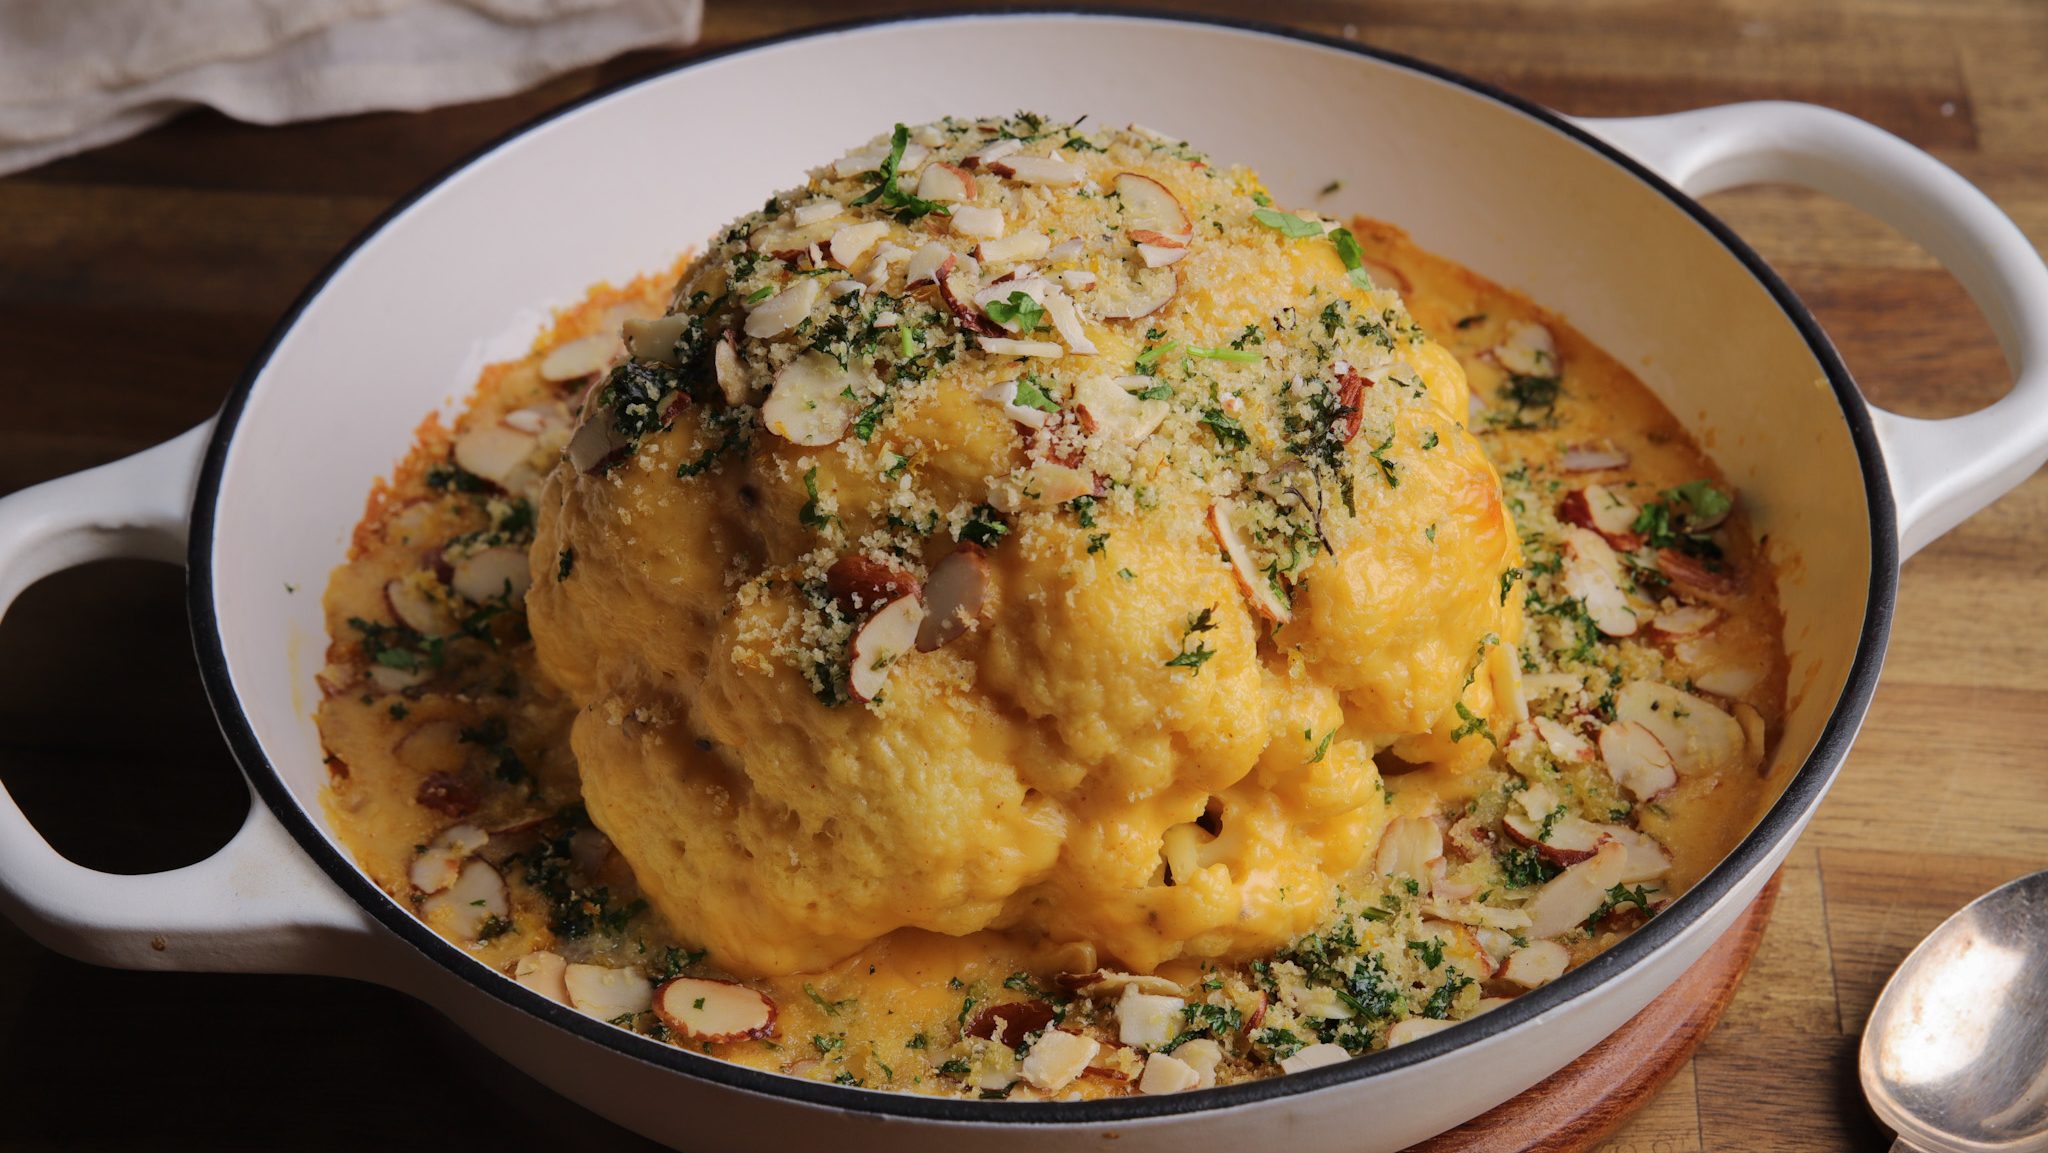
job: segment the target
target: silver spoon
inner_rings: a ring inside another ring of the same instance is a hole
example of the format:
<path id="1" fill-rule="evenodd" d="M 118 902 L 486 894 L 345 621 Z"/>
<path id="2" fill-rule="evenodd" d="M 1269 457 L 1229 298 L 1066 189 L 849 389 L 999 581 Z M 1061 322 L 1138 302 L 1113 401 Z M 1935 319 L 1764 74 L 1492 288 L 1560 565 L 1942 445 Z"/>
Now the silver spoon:
<path id="1" fill-rule="evenodd" d="M 1862 1089 L 1879 1119 L 1899 1134 L 1893 1153 L 2034 1153 L 2048 1150 L 2048 871 L 2018 879 L 1977 899 L 1943 923 L 1905 959 L 1875 1004 L 1860 1047 Z"/>

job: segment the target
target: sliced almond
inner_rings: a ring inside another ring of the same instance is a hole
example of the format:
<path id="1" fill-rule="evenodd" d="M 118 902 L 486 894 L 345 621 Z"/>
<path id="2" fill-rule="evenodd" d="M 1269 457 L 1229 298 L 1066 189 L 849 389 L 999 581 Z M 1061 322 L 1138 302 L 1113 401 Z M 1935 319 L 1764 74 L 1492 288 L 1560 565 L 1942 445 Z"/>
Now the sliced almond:
<path id="1" fill-rule="evenodd" d="M 1623 846 L 1610 840 L 1603 843 L 1592 857 L 1571 866 L 1545 884 L 1523 909 L 1532 920 L 1527 935 L 1533 939 L 1551 938 L 1578 928 L 1602 907 L 1610 889 L 1620 883 L 1627 851 Z"/>
<path id="2" fill-rule="evenodd" d="M 1735 574 L 1708 567 L 1706 562 L 1676 549 L 1658 549 L 1654 559 L 1655 568 L 1674 586 L 1688 593 L 1707 598 L 1732 596 L 1741 590 L 1741 584 Z"/>
<path id="3" fill-rule="evenodd" d="M 871 221 L 845 225 L 835 231 L 826 247 L 826 252 L 833 263 L 851 271 L 858 268 L 863 257 L 888 234 L 891 226 L 888 221 Z"/>
<path id="4" fill-rule="evenodd" d="M 1285 623 L 1291 620 L 1291 609 L 1274 588 L 1265 574 L 1257 569 L 1248 545 L 1235 518 L 1235 504 L 1227 498 L 1219 498 L 1210 507 L 1208 518 L 1211 531 L 1227 558 L 1232 572 L 1242 594 L 1255 610 L 1271 621 Z"/>
<path id="5" fill-rule="evenodd" d="M 1029 469 L 1025 495 L 1028 505 L 1045 506 L 1058 505 L 1096 492 L 1095 476 L 1090 471 L 1051 460 L 1044 460 L 1033 463 Z M 1020 511 L 1016 507 L 1005 511 Z"/>
<path id="6" fill-rule="evenodd" d="M 1290 1056 L 1280 1060 L 1279 1064 L 1284 1073 L 1299 1073 L 1312 1069 L 1341 1063 L 1351 1058 L 1350 1054 L 1340 1045 L 1325 1042 L 1306 1046 Z M 1415 1021 L 1424 1021 L 1428 1024 L 1446 1026 L 1450 1023 L 1417 1018 L 1400 1023 L 1409 1024 Z"/>
<path id="7" fill-rule="evenodd" d="M 1671 755 L 1655 732 L 1643 724 L 1630 721 L 1618 721 L 1607 726 L 1600 732 L 1600 749 L 1610 776 L 1617 785 L 1638 801 L 1650 801 L 1677 784 L 1679 775 Z"/>
<path id="8" fill-rule="evenodd" d="M 548 432 L 567 427 L 568 423 L 566 414 L 560 405 L 545 405 L 524 408 L 507 412 L 501 419 L 501 424 L 509 429 L 538 437 Z"/>
<path id="9" fill-rule="evenodd" d="M 852 617 L 905 597 L 919 593 L 918 581 L 911 573 L 860 553 L 850 553 L 841 557 L 826 570 L 824 579 L 827 592 Z"/>
<path id="10" fill-rule="evenodd" d="M 1065 356 L 1067 349 L 1062 345 L 1056 342 L 988 336 L 980 336 L 978 343 L 981 350 L 992 355 L 1005 356 L 1045 358 L 1051 359 Z"/>
<path id="11" fill-rule="evenodd" d="M 1334 366 L 1337 370 L 1339 415 L 1335 419 L 1334 429 L 1340 441 L 1347 444 L 1354 439 L 1362 427 L 1364 389 L 1372 385 L 1371 379 L 1355 370 L 1346 362 L 1340 361 Z"/>
<path id="12" fill-rule="evenodd" d="M 1093 288 L 1097 282 L 1097 277 L 1094 272 L 1084 269 L 1068 269 L 1059 272 L 1055 275 L 1064 288 L 1070 291 L 1085 291 Z"/>
<path id="13" fill-rule="evenodd" d="M 1145 231 L 1163 235 L 1183 238 L 1192 230 L 1191 222 L 1181 202 L 1165 185 L 1150 177 L 1125 171 L 1114 178 L 1113 187 L 1119 199 L 1123 219 L 1128 233 Z"/>
<path id="14" fill-rule="evenodd" d="M 1711 607 L 1699 605 L 1683 605 L 1675 609 L 1661 613 L 1652 620 L 1652 627 L 1665 636 L 1678 637 L 1697 636 L 1707 631 L 1718 621 L 1721 615 L 1719 611 Z"/>
<path id="15" fill-rule="evenodd" d="M 615 968 L 591 964 L 570 964 L 565 968 L 564 981 L 569 1005 L 588 1015 L 607 1022 L 649 1011 L 653 1004 L 653 984 L 640 970 Z"/>
<path id="16" fill-rule="evenodd" d="M 751 387 L 744 364 L 738 353 L 733 334 L 727 331 L 714 346 L 713 364 L 715 381 L 728 405 L 741 405 L 750 399 Z"/>
<path id="17" fill-rule="evenodd" d="M 1101 1049 L 1100 1042 L 1071 1032 L 1049 1029 L 1040 1035 L 1022 1061 L 1020 1068 L 1022 1079 L 1040 1090 L 1051 1092 L 1065 1088 L 1085 1071 Z"/>
<path id="18" fill-rule="evenodd" d="M 1692 683 L 1698 688 L 1724 698 L 1733 700 L 1748 695 L 1763 679 L 1763 670 L 1754 664 L 1729 662 L 1713 664 L 1697 669 L 1692 678 Z"/>
<path id="19" fill-rule="evenodd" d="M 1177 293 L 1179 284 L 1175 269 L 1140 267 L 1129 279 L 1110 282 L 1099 282 L 1096 290 L 1097 314 L 1105 319 L 1139 319 L 1153 314 L 1170 302 Z"/>
<path id="20" fill-rule="evenodd" d="M 1560 364 L 1553 335 L 1548 328 L 1538 323 L 1517 321 L 1510 324 L 1505 339 L 1491 350 L 1491 355 L 1502 367 L 1515 374 L 1550 379 L 1559 375 Z"/>
<path id="21" fill-rule="evenodd" d="M 569 1004 L 565 978 L 567 961 L 557 953 L 542 950 L 519 958 L 514 964 L 512 975 L 516 982 L 560 1004 Z"/>
<path id="22" fill-rule="evenodd" d="M 800 228 L 834 219 L 844 213 L 844 207 L 838 200 L 822 199 L 795 206 L 792 210 L 792 221 Z"/>
<path id="23" fill-rule="evenodd" d="M 1207 1038 L 1196 1038 L 1178 1045 L 1171 1055 L 1193 1069 L 1197 1075 L 1197 1088 L 1211 1088 L 1215 1083 L 1215 1074 L 1225 1055 L 1218 1041 Z"/>
<path id="24" fill-rule="evenodd" d="M 1580 817 L 1569 815 L 1554 818 L 1533 818 L 1525 814 L 1510 812 L 1503 817 L 1503 830 L 1511 840 L 1536 850 L 1538 854 L 1556 865 L 1569 866 L 1592 857 L 1603 840 L 1600 827 Z"/>
<path id="25" fill-rule="evenodd" d="M 466 430 L 455 439 L 453 446 L 454 461 L 462 469 L 508 490 L 515 488 L 519 472 L 528 471 L 528 462 L 539 442 L 534 434 L 507 427 L 501 424 L 483 425 Z"/>
<path id="26" fill-rule="evenodd" d="M 974 302 L 978 288 L 972 276 L 956 266 L 941 272 L 938 281 L 941 298 L 955 318 L 960 329 L 984 337 L 994 337 L 1005 331 L 987 316 Z"/>
<path id="27" fill-rule="evenodd" d="M 1624 579 L 1620 560 L 1608 543 L 1596 533 L 1574 526 L 1563 530 L 1562 582 L 1567 593 L 1581 600 L 1588 616 L 1603 634 L 1614 637 L 1632 636 L 1637 630 L 1640 621 L 1622 584 Z"/>
<path id="28" fill-rule="evenodd" d="M 1589 526 L 1618 547 L 1632 547 L 1639 538 L 1633 528 L 1641 510 L 1633 502 L 1607 486 L 1595 483 L 1580 490 L 1586 503 Z"/>
<path id="29" fill-rule="evenodd" d="M 687 313 L 677 313 L 651 319 L 628 319 L 622 323 L 627 348 L 635 359 L 664 363 L 672 366 L 680 364 L 675 347 L 695 318 Z"/>
<path id="30" fill-rule="evenodd" d="M 1054 157 L 1031 157 L 1013 154 L 985 163 L 985 167 L 994 174 L 1025 184 L 1056 186 L 1074 185 L 1080 182 L 1084 174 L 1082 166 Z"/>
<path id="31" fill-rule="evenodd" d="M 1703 698 L 1655 681 L 1630 681 L 1617 692 L 1615 702 L 1617 721 L 1638 723 L 1650 730 L 1665 747 L 1680 775 L 1705 776 L 1742 765 L 1746 741 L 1740 724 L 1729 714 Z"/>
<path id="32" fill-rule="evenodd" d="M 442 636 L 454 629 L 454 621 L 438 600 L 426 591 L 417 577 L 400 577 L 387 582 L 384 591 L 386 601 L 392 612 L 402 624 L 425 637 Z"/>
<path id="33" fill-rule="evenodd" d="M 585 337 L 555 346 L 541 359 L 538 369 L 540 376 L 550 382 L 562 382 L 586 377 L 604 370 L 618 354 L 620 347 L 619 339 L 609 332 Z"/>
<path id="34" fill-rule="evenodd" d="M 896 661 L 914 649 L 920 628 L 927 614 L 922 602 L 916 595 L 902 596 L 876 612 L 856 634 L 851 646 L 849 684 L 855 695 L 864 701 L 872 701 L 879 695 Z"/>
<path id="35" fill-rule="evenodd" d="M 1398 817 L 1389 823 L 1382 834 L 1376 858 L 1376 870 L 1381 876 L 1402 877 L 1424 882 L 1432 875 L 1432 866 L 1443 858 L 1444 846 L 1442 831 L 1433 820 L 1423 817 Z"/>
<path id="36" fill-rule="evenodd" d="M 572 434 L 564 453 L 574 469 L 583 474 L 595 474 L 603 472 L 630 452 L 633 442 L 618 431 L 612 412 L 606 407 L 587 407 L 585 418 Z"/>
<path id="37" fill-rule="evenodd" d="M 1399 1021 L 1389 1030 L 1388 1043 L 1389 1048 L 1413 1042 L 1451 1028 L 1456 1022 L 1448 1020 L 1418 1017 L 1411 1017 Z"/>
<path id="38" fill-rule="evenodd" d="M 858 398 L 866 393 L 869 382 L 862 369 L 841 367 L 835 359 L 814 351 L 807 352 L 780 368 L 760 414 L 767 429 L 793 444 L 814 447 L 833 443 L 842 438 L 858 415 L 861 403 Z"/>
<path id="39" fill-rule="evenodd" d="M 942 243 L 931 240 L 912 253 L 905 265 L 904 273 L 906 288 L 928 281 L 936 282 L 943 271 L 950 271 L 950 266 L 946 263 L 956 255 Z"/>
<path id="40" fill-rule="evenodd" d="M 1122 382 L 1092 375 L 1077 382 L 1074 389 L 1074 408 L 1091 434 L 1113 441 L 1133 445 L 1142 442 L 1156 430 L 1172 409 L 1165 400 L 1139 398 Z M 1154 383 L 1151 378 L 1139 378 L 1147 388 Z"/>
<path id="41" fill-rule="evenodd" d="M 962 206 L 952 209 L 949 218 L 950 229 L 956 234 L 984 240 L 998 238 L 1004 233 L 1005 224 L 1002 212 L 994 207 Z"/>
<path id="42" fill-rule="evenodd" d="M 943 162 L 938 162 L 925 167 L 920 175 L 915 194 L 922 199 L 951 204 L 972 201 L 978 195 L 974 175 L 967 169 Z"/>
<path id="43" fill-rule="evenodd" d="M 980 167 L 1014 154 L 1021 150 L 1022 144 L 1018 139 L 1006 137 L 995 141 L 963 159 L 962 164 L 969 169 Z"/>
<path id="44" fill-rule="evenodd" d="M 1737 700 L 1732 704 L 1732 713 L 1744 735 L 1744 760 L 1748 768 L 1756 769 L 1763 766 L 1767 748 L 1767 735 L 1765 721 L 1758 710 L 1746 702 Z"/>
<path id="45" fill-rule="evenodd" d="M 757 339 L 770 339 L 787 333 L 808 317 L 823 295 L 823 287 L 815 276 L 806 276 L 796 280 L 777 293 L 751 308 L 744 324 L 745 335 Z"/>
<path id="46" fill-rule="evenodd" d="M 975 293 L 972 301 L 985 315 L 989 304 L 997 302 L 1010 303 L 1013 297 L 1021 294 L 1033 302 L 1042 306 L 1053 289 L 1049 282 L 1036 275 L 1018 276 L 1007 274 L 998 277 Z M 1017 333 L 1021 331 L 1020 326 L 1014 321 L 1008 323 L 996 322 L 1006 333 Z"/>
<path id="47" fill-rule="evenodd" d="M 1187 1002 L 1182 998 L 1141 992 L 1134 986 L 1127 986 L 1116 1005 L 1120 1044 L 1147 1050 L 1156 1050 L 1164 1047 L 1178 1034 Z"/>
<path id="48" fill-rule="evenodd" d="M 661 985 L 652 998 L 652 1008 L 665 1025 L 693 1042 L 724 1043 L 773 1035 L 777 1016 L 777 1007 L 769 997 L 749 987 L 728 981 L 680 976 Z"/>
<path id="49" fill-rule="evenodd" d="M 412 886 L 424 895 L 438 893 L 456 883 L 463 864 L 488 843 L 489 835 L 482 829 L 470 824 L 456 824 L 442 831 L 420 853 L 411 864 L 408 875 Z"/>
<path id="50" fill-rule="evenodd" d="M 886 163 L 894 144 L 890 141 L 884 141 L 848 154 L 833 163 L 832 169 L 835 176 L 843 179 L 880 171 Z M 908 141 L 897 165 L 898 173 L 915 172 L 930 156 L 929 147 L 915 141 Z"/>
<path id="51" fill-rule="evenodd" d="M 1009 380 L 992 385 L 980 394 L 981 399 L 995 402 L 1003 408 L 1005 415 L 1017 423 L 1035 429 L 1045 428 L 1054 415 L 1041 409 L 1017 403 L 1019 380 Z"/>
<path id="52" fill-rule="evenodd" d="M 472 857 L 463 863 L 454 882 L 447 887 L 426 897 L 420 904 L 420 911 L 423 918 L 450 931 L 463 940 L 476 941 L 489 921 L 508 917 L 509 909 L 506 887 L 500 873 L 486 861 Z"/>
<path id="53" fill-rule="evenodd" d="M 1043 257 L 1050 247 L 1050 241 L 1042 231 L 1023 231 L 999 238 L 984 240 L 977 245 L 976 256 L 985 264 L 1012 263 L 1019 261 L 1035 260 Z"/>
<path id="54" fill-rule="evenodd" d="M 1501 979 L 1525 989 L 1538 988 L 1561 977 L 1569 966 L 1570 952 L 1562 945 L 1552 940 L 1537 940 L 1511 953 L 1499 972 Z"/>
<path id="55" fill-rule="evenodd" d="M 1595 756 L 1594 744 L 1573 728 L 1548 717 L 1538 716 L 1531 721 L 1538 734 L 1558 762 L 1568 764 L 1590 762 Z"/>
<path id="56" fill-rule="evenodd" d="M 1185 988 L 1170 979 L 1152 974 L 1136 974 L 1103 969 L 1083 974 L 1062 974 L 1057 982 L 1089 998 L 1104 998 L 1114 995 L 1120 997 L 1127 990 L 1163 997 L 1181 998 L 1185 996 Z"/>
<path id="57" fill-rule="evenodd" d="M 1150 245 L 1164 248 L 1185 249 L 1189 246 L 1190 238 L 1186 236 L 1172 235 L 1147 229 L 1131 229 L 1127 233 L 1131 240 L 1140 245 Z"/>
<path id="58" fill-rule="evenodd" d="M 988 1006 L 977 1013 L 964 1029 L 966 1036 L 996 1041 L 1013 1049 L 1018 1047 L 1029 1034 L 1042 1032 L 1050 1026 L 1058 1014 L 1052 1005 L 1042 1000 L 1032 999 Z"/>
<path id="59" fill-rule="evenodd" d="M 494 546 L 460 557 L 452 562 L 451 587 L 460 595 L 479 604 L 503 599 L 515 605 L 524 599 L 531 582 L 531 571 L 525 550 L 506 546 Z"/>
<path id="60" fill-rule="evenodd" d="M 1138 1083 L 1139 1092 L 1148 1095 L 1172 1094 L 1198 1088 L 1201 1078 L 1197 1071 L 1190 1065 L 1173 1055 L 1165 1053 L 1153 1053 L 1148 1057 Z"/>
<path id="61" fill-rule="evenodd" d="M 1626 467 L 1631 459 L 1628 453 L 1613 445 L 1611 441 L 1602 441 L 1597 443 L 1569 446 L 1560 458 L 1560 465 L 1564 471 L 1571 472 L 1607 471 Z"/>
<path id="62" fill-rule="evenodd" d="M 1139 243 L 1136 251 L 1145 266 L 1152 269 L 1162 268 L 1174 264 L 1188 255 L 1188 249 L 1184 246 L 1173 246 L 1144 243 Z"/>
<path id="63" fill-rule="evenodd" d="M 979 548 L 967 543 L 934 565 L 925 586 L 927 613 L 917 633 L 916 646 L 922 652 L 934 651 L 960 636 L 978 621 L 985 602 L 987 583 L 987 563 Z"/>
<path id="64" fill-rule="evenodd" d="M 1482 980 L 1490 979 L 1495 973 L 1497 965 L 1472 926 L 1442 918 L 1424 917 L 1420 923 L 1419 939 L 1442 942 L 1444 963 L 1453 964 L 1463 972 L 1473 975 Z"/>
<path id="65" fill-rule="evenodd" d="M 1621 845 L 1625 853 L 1617 883 L 1628 884 L 1656 879 L 1665 875 L 1672 866 L 1672 860 L 1668 852 L 1654 837 L 1626 826 L 1616 825 L 1603 825 L 1599 827 L 1607 841 Z"/>
<path id="66" fill-rule="evenodd" d="M 431 675 L 426 669 L 402 669 L 384 665 L 373 665 L 368 671 L 368 677 L 378 690 L 385 693 L 396 693 L 425 683 Z"/>
<path id="67" fill-rule="evenodd" d="M 1069 296 L 1055 289 L 1048 292 L 1043 303 L 1047 316 L 1052 320 L 1054 328 L 1071 352 L 1077 355 L 1096 355 L 1098 350 L 1087 334 L 1078 310 Z"/>

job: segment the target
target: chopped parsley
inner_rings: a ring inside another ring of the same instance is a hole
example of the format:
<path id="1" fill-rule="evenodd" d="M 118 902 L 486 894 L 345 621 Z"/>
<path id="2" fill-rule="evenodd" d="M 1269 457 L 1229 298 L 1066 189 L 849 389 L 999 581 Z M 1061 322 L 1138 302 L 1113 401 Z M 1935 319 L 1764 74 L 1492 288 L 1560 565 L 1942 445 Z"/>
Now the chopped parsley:
<path id="1" fill-rule="evenodd" d="M 1455 710 L 1462 723 L 1451 734 L 1451 738 L 1454 743 L 1474 735 L 1483 736 L 1489 743 L 1498 747 L 1499 743 L 1484 717 L 1473 713 L 1462 700 L 1454 703 Z"/>
<path id="2" fill-rule="evenodd" d="M 1447 971 L 1446 979 L 1431 995 L 1423 1007 L 1422 1017 L 1441 1020 L 1448 1018 L 1451 1005 L 1460 992 L 1474 983 L 1472 979 L 1459 972 L 1455 967 Z"/>
<path id="3" fill-rule="evenodd" d="M 1441 938 L 1433 937 L 1428 942 L 1410 940 L 1406 946 L 1408 950 L 1416 953 L 1423 962 L 1426 968 L 1433 971 L 1439 967 L 1443 959 L 1443 942 Z"/>
<path id="4" fill-rule="evenodd" d="M 804 474 L 804 484 L 808 499 L 799 511 L 800 522 L 807 527 L 821 530 L 836 519 L 833 515 L 823 512 L 820 507 L 821 498 L 817 481 L 818 468 L 814 466 Z"/>
<path id="5" fill-rule="evenodd" d="M 1270 208 L 1259 208 L 1252 213 L 1253 219 L 1258 223 L 1281 233 L 1290 238 L 1303 238 L 1324 235 L 1323 223 L 1306 219 L 1294 214 L 1281 212 Z"/>
<path id="6" fill-rule="evenodd" d="M 1632 905 L 1647 914 L 1650 910 L 1650 890 L 1639 884 L 1632 889 L 1617 883 L 1608 892 L 1602 904 L 1583 924 L 1587 932 L 1593 932 L 1599 922 L 1623 906 Z"/>
<path id="7" fill-rule="evenodd" d="M 1216 627 L 1213 619 L 1214 605 L 1189 617 L 1184 629 L 1180 652 L 1174 657 L 1164 662 L 1166 667 L 1185 667 L 1195 674 L 1215 654 L 1215 650 L 1208 645 L 1198 642 L 1191 650 L 1188 646 L 1189 640 Z"/>
<path id="8" fill-rule="evenodd" d="M 856 207 L 879 201 L 886 206 L 896 209 L 895 216 L 900 223 L 909 224 L 929 214 L 950 215 L 950 210 L 940 203 L 920 198 L 899 188 L 897 183 L 902 157 L 908 145 L 908 126 L 898 123 L 893 130 L 890 151 L 878 173 L 877 184 L 851 203 Z"/>
<path id="9" fill-rule="evenodd" d="M 1314 752 L 1308 759 L 1306 763 L 1311 764 L 1316 764 L 1323 761 L 1328 751 L 1337 730 L 1333 729 L 1324 735 Z"/>
<path id="10" fill-rule="evenodd" d="M 1220 408 L 1207 408 L 1200 415 L 1200 422 L 1210 427 L 1219 442 L 1226 447 L 1235 448 L 1243 448 L 1249 446 L 1249 437 L 1240 422 L 1226 414 Z"/>
<path id="11" fill-rule="evenodd" d="M 1015 405 L 1050 413 L 1060 411 L 1060 405 L 1045 392 L 1034 374 L 1028 374 L 1016 381 Z"/>
<path id="12" fill-rule="evenodd" d="M 1260 359 L 1260 354 L 1239 348 L 1208 348 L 1190 347 L 1186 349 L 1187 355 L 1197 358 L 1219 360 L 1237 363 L 1254 363 Z"/>
<path id="13" fill-rule="evenodd" d="M 984 504 L 977 507 L 958 532 L 957 539 L 986 548 L 993 548 L 1009 531 L 1009 527 L 992 506 Z"/>
<path id="14" fill-rule="evenodd" d="M 1375 287 L 1369 272 L 1364 267 L 1363 252 L 1353 234 L 1347 228 L 1337 228 L 1329 234 L 1339 256 L 1347 270 L 1347 277 L 1354 286 L 1364 291 L 1372 291 Z"/>
<path id="15" fill-rule="evenodd" d="M 1045 326 L 1045 310 L 1038 302 L 1024 292 L 1020 290 L 1011 293 L 1007 300 L 993 300 L 983 306 L 983 312 L 993 321 L 1022 333 L 1029 333 Z"/>

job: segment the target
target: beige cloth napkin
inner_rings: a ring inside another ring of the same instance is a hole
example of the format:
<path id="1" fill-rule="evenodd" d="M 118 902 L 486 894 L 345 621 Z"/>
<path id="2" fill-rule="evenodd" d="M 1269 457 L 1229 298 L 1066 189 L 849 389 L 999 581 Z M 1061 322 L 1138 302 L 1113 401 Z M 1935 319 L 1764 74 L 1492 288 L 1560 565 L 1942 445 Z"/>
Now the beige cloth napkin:
<path id="1" fill-rule="evenodd" d="M 412 110 L 503 95 L 637 47 L 691 43 L 699 32 L 702 0 L 0 0 L 0 175 L 131 136 L 194 104 L 206 104 L 241 120 L 267 124 L 377 110 Z"/>

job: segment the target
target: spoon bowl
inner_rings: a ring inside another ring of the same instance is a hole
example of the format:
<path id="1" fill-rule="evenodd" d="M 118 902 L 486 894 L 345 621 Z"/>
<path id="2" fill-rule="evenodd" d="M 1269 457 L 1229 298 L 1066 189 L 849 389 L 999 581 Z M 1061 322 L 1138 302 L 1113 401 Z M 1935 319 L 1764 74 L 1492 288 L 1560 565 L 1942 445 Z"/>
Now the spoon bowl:
<path id="1" fill-rule="evenodd" d="M 1977 899 L 1939 926 L 1903 962 L 1876 1001 L 1860 1047 L 1862 1089 L 1879 1118 L 1898 1133 L 1899 1147 L 1934 1153 L 2031 1153 L 2048 1150 L 2048 871 L 2017 879 Z"/>

